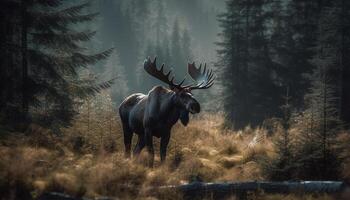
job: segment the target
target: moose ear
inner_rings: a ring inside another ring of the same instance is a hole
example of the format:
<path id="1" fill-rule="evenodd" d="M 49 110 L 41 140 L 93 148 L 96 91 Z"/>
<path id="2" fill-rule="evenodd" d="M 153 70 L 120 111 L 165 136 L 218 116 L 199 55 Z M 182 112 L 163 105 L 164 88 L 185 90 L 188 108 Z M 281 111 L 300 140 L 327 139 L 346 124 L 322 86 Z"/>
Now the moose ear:
<path id="1" fill-rule="evenodd" d="M 187 125 L 189 122 L 189 111 L 188 111 L 184 109 L 183 108 L 180 112 L 180 118 L 181 122 L 184 126 L 188 126 Z"/>

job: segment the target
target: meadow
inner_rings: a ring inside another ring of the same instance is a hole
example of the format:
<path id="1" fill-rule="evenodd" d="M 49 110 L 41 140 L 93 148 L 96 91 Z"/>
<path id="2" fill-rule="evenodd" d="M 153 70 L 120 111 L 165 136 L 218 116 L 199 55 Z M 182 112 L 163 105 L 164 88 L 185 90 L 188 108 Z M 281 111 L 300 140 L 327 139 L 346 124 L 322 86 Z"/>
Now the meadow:
<path id="1" fill-rule="evenodd" d="M 77 197 L 88 197 L 92 198 L 104 196 L 117 197 L 123 199 L 181 199 L 181 194 L 175 192 L 171 193 L 149 193 L 150 188 L 167 185 L 177 185 L 197 181 L 213 182 L 265 180 L 258 161 L 261 156 L 273 157 L 275 153 L 273 139 L 280 130 L 278 126 L 270 128 L 262 127 L 253 129 L 249 127 L 237 132 L 224 128 L 224 118 L 222 113 L 202 113 L 192 118 L 187 128 L 178 123 L 173 129 L 166 164 L 160 165 L 159 157 L 159 139 L 155 140 L 156 155 L 154 168 L 147 168 L 146 163 L 146 151 L 142 152 L 139 158 L 125 159 L 123 153 L 124 149 L 121 123 L 110 104 L 98 104 L 108 106 L 100 107 L 86 104 L 80 108 L 84 111 L 75 120 L 72 127 L 64 129 L 60 135 L 56 135 L 47 130 L 33 124 L 25 133 L 10 133 L 1 138 L 0 153 L 0 192 L 3 200 L 14 199 L 35 198 L 48 191 L 62 192 Z M 315 196 L 296 196 L 266 195 L 262 194 L 252 194 L 251 199 L 332 199 L 328 195 Z M 136 137 L 134 137 L 133 145 L 136 141 Z"/>

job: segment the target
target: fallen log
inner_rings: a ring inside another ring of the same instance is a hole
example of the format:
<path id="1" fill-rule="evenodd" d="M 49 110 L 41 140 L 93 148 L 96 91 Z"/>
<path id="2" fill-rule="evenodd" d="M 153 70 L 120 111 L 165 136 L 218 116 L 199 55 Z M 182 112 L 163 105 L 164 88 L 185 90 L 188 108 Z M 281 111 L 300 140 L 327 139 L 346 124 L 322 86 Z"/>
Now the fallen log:
<path id="1" fill-rule="evenodd" d="M 218 183 L 192 182 L 188 184 L 153 187 L 148 189 L 148 193 L 153 196 L 157 196 L 157 194 L 167 194 L 168 191 L 178 192 L 182 194 L 184 199 L 203 199 L 207 197 L 214 199 L 224 199 L 231 196 L 235 196 L 239 199 L 247 199 L 247 194 L 250 192 L 262 192 L 266 194 L 290 194 L 290 193 L 303 195 L 312 193 L 321 194 L 325 193 L 330 194 L 342 194 L 347 188 L 346 183 L 339 181 L 319 181 L 281 182 L 251 181 L 253 182 L 240 182 Z M 77 198 L 65 194 L 54 192 L 50 192 L 44 194 L 36 200 L 93 200 L 87 198 Z M 94 200 L 116 200 L 116 197 L 102 197 L 100 198 L 95 198 Z"/>
<path id="2" fill-rule="evenodd" d="M 271 194 L 287 194 L 291 193 L 298 194 L 319 193 L 338 194 L 345 190 L 346 186 L 344 182 L 336 181 L 311 181 L 289 182 L 291 181 L 283 182 L 275 182 L 257 181 L 252 182 L 241 182 L 219 183 L 212 183 L 194 182 L 187 184 L 176 186 L 162 186 L 156 190 L 176 190 L 182 193 L 185 199 L 200 199 L 209 196 L 215 199 L 222 199 L 228 196 L 236 196 L 240 199 L 246 199 L 247 193 L 260 191 L 261 192 Z"/>

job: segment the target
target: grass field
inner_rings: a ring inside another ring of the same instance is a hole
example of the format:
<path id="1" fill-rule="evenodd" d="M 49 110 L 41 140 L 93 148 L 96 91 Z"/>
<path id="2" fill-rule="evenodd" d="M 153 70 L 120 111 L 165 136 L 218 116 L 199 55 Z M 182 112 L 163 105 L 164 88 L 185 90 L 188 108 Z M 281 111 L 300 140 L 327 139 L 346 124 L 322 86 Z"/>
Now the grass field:
<path id="1" fill-rule="evenodd" d="M 35 197 L 47 191 L 63 192 L 75 196 L 97 197 L 102 196 L 115 196 L 125 199 L 181 199 L 181 194 L 173 193 L 151 195 L 147 193 L 149 187 L 182 184 L 197 180 L 209 182 L 229 181 L 264 180 L 256 159 L 261 155 L 273 156 L 274 152 L 271 136 L 265 129 L 252 129 L 248 127 L 244 130 L 239 132 L 223 129 L 223 118 L 221 114 L 201 114 L 201 117 L 193 118 L 187 128 L 177 123 L 173 130 L 166 163 L 160 166 L 158 153 L 159 139 L 155 139 L 156 151 L 155 167 L 151 169 L 146 166 L 146 156 L 144 151 L 138 159 L 125 159 L 123 153 L 122 134 L 118 118 L 111 114 L 109 119 L 105 116 L 104 125 L 99 121 L 89 120 L 88 125 L 83 117 L 76 120 L 74 126 L 64 130 L 61 136 L 50 135 L 47 130 L 33 126 L 25 133 L 13 133 L 2 139 L 0 147 L 0 191 L 4 199 L 15 199 L 15 196 L 25 195 Z M 253 194 L 250 199 L 332 199 L 328 196 L 281 196 L 277 195 L 269 196 L 262 194 Z"/>

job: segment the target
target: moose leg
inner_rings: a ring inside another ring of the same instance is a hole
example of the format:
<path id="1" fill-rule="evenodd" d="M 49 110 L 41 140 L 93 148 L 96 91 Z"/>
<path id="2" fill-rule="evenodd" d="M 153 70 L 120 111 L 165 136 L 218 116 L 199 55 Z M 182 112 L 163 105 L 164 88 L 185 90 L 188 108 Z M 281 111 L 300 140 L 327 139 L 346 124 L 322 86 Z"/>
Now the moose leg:
<path id="1" fill-rule="evenodd" d="M 133 133 L 130 129 L 129 126 L 124 123 L 123 126 L 124 137 L 125 153 L 125 158 L 130 158 L 131 146 L 132 141 Z"/>
<path id="2" fill-rule="evenodd" d="M 153 167 L 154 157 L 153 139 L 153 138 L 150 128 L 146 128 L 145 131 L 145 141 L 147 149 L 149 156 L 148 154 L 149 158 L 148 165 L 149 167 Z"/>
<path id="3" fill-rule="evenodd" d="M 160 147 L 160 155 L 161 161 L 163 164 L 166 158 L 166 154 L 167 148 L 169 142 L 170 136 L 169 132 L 168 134 L 166 134 L 161 138 Z"/>
<path id="4" fill-rule="evenodd" d="M 142 135 L 141 137 L 139 134 L 137 144 L 134 149 L 133 154 L 135 157 L 139 155 L 142 150 L 145 146 L 145 137 Z"/>

